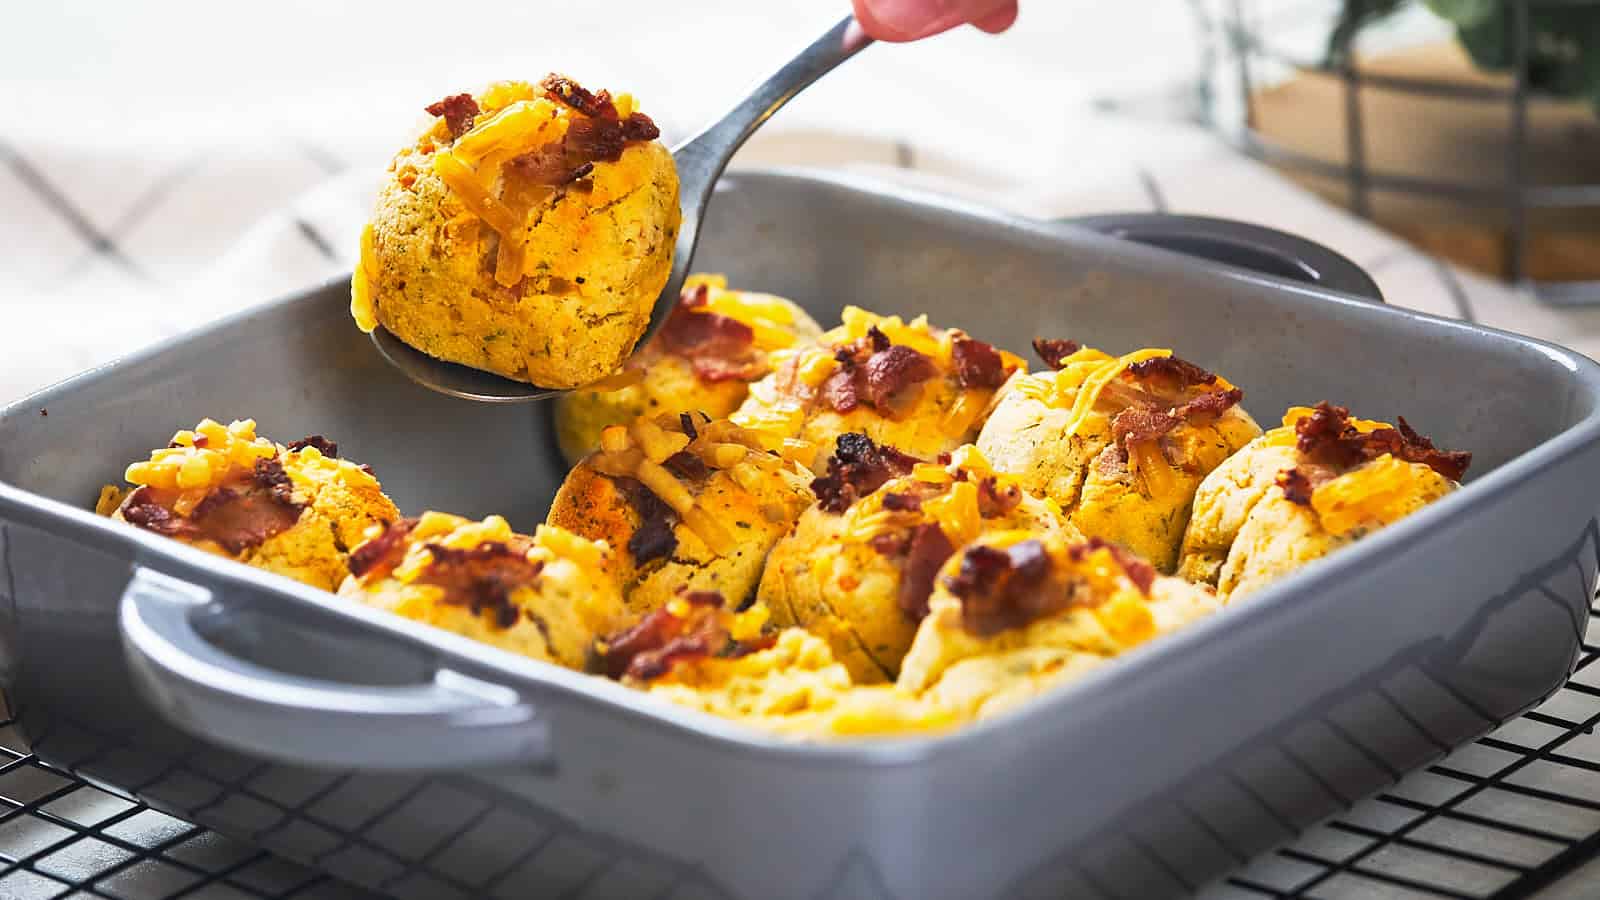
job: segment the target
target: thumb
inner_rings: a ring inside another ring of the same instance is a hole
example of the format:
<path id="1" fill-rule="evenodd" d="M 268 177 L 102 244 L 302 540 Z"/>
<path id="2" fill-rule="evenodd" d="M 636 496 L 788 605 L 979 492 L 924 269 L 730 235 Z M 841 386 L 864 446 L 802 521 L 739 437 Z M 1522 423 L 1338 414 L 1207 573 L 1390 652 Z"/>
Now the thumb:
<path id="1" fill-rule="evenodd" d="M 852 0 L 856 18 L 866 32 L 877 39 L 894 42 L 905 42 L 923 39 L 971 22 L 988 32 L 1002 31 L 1014 21 L 1017 11 L 1017 0 Z"/>

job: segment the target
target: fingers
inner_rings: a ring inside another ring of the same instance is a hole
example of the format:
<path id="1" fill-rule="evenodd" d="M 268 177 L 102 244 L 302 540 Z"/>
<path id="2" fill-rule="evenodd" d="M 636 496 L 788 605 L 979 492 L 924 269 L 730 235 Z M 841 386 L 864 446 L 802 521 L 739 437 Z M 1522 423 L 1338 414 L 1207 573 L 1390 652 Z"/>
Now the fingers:
<path id="1" fill-rule="evenodd" d="M 995 34 L 1005 31 L 1014 24 L 1018 16 L 1018 6 L 1015 2 L 1011 2 L 992 12 L 973 21 L 973 25 L 986 33 Z"/>
<path id="2" fill-rule="evenodd" d="M 853 0 L 855 16 L 864 30 L 874 38 L 895 42 L 915 41 L 970 23 L 989 33 L 997 33 L 1011 26 L 1017 15 L 1017 0 Z"/>

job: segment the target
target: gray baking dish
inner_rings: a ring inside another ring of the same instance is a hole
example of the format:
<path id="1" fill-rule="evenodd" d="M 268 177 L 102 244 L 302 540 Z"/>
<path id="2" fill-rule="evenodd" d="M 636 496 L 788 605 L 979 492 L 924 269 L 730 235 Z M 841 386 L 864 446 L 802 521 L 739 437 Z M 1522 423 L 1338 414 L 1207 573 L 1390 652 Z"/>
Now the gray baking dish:
<path id="1" fill-rule="evenodd" d="M 1186 893 L 1258 851 L 1529 707 L 1562 684 L 1576 656 L 1595 580 L 1600 489 L 1600 367 L 1551 344 L 1381 306 L 1100 236 L 835 177 L 749 171 L 727 177 L 712 205 L 698 267 L 799 300 L 824 321 L 847 303 L 930 318 L 1015 349 L 1036 335 L 1073 336 L 1112 350 L 1168 345 L 1247 388 L 1246 407 L 1268 424 L 1288 405 L 1330 399 L 1377 418 L 1402 414 L 1445 446 L 1476 452 L 1466 489 L 1185 632 L 1145 647 L 1015 714 L 941 737 L 820 745 L 792 745 L 589 678 L 500 652 L 95 517 L 85 509 L 121 465 L 200 417 L 253 417 L 279 440 L 323 432 L 375 469 L 402 509 L 504 514 L 524 529 L 538 522 L 562 474 L 543 407 L 478 406 L 433 395 L 393 374 L 349 322 L 343 282 L 291 296 L 71 380 L 0 412 L 0 683 L 39 756 L 96 783 L 366 886 L 404 897 L 1153 897 Z"/>

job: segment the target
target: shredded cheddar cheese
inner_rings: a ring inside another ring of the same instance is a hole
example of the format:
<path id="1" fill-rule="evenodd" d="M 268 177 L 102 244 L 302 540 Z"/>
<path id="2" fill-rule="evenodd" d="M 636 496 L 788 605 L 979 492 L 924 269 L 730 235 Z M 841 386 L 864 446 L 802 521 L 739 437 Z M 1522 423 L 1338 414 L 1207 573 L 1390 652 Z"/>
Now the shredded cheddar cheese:
<path id="1" fill-rule="evenodd" d="M 1102 364 L 1085 378 L 1074 399 L 1064 434 L 1070 436 L 1080 429 L 1098 401 L 1100 394 L 1109 383 L 1134 363 L 1154 358 L 1171 356 L 1171 349 L 1146 348 L 1136 351 Z"/>

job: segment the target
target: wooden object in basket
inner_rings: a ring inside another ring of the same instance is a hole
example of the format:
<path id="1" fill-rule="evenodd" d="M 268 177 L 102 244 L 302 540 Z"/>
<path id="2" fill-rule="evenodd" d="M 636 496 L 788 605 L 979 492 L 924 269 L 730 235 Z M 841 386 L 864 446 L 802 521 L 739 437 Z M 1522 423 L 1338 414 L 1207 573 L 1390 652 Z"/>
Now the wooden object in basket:
<path id="1" fill-rule="evenodd" d="M 1511 101 L 1418 96 L 1365 82 L 1360 91 L 1366 165 L 1371 172 L 1469 183 L 1504 190 L 1508 183 Z M 1467 204 L 1453 198 L 1369 187 L 1369 203 L 1373 220 L 1428 251 L 1486 274 L 1508 276 L 1511 213 L 1506 203 Z M 1347 165 L 1345 84 L 1337 74 L 1305 73 L 1254 94 L 1254 125 L 1263 136 L 1279 146 L 1341 167 Z M 1584 102 L 1535 98 L 1529 103 L 1527 176 L 1530 186 L 1600 184 L 1600 117 Z M 1574 209 L 1530 211 L 1526 274 L 1536 280 L 1600 280 L 1600 206 Z M 1456 44 L 1447 42 L 1359 58 L 1359 72 L 1511 88 L 1510 76 L 1478 71 Z M 1338 205 L 1350 206 L 1350 185 L 1346 179 L 1318 175 L 1282 166 L 1283 174 Z"/>

